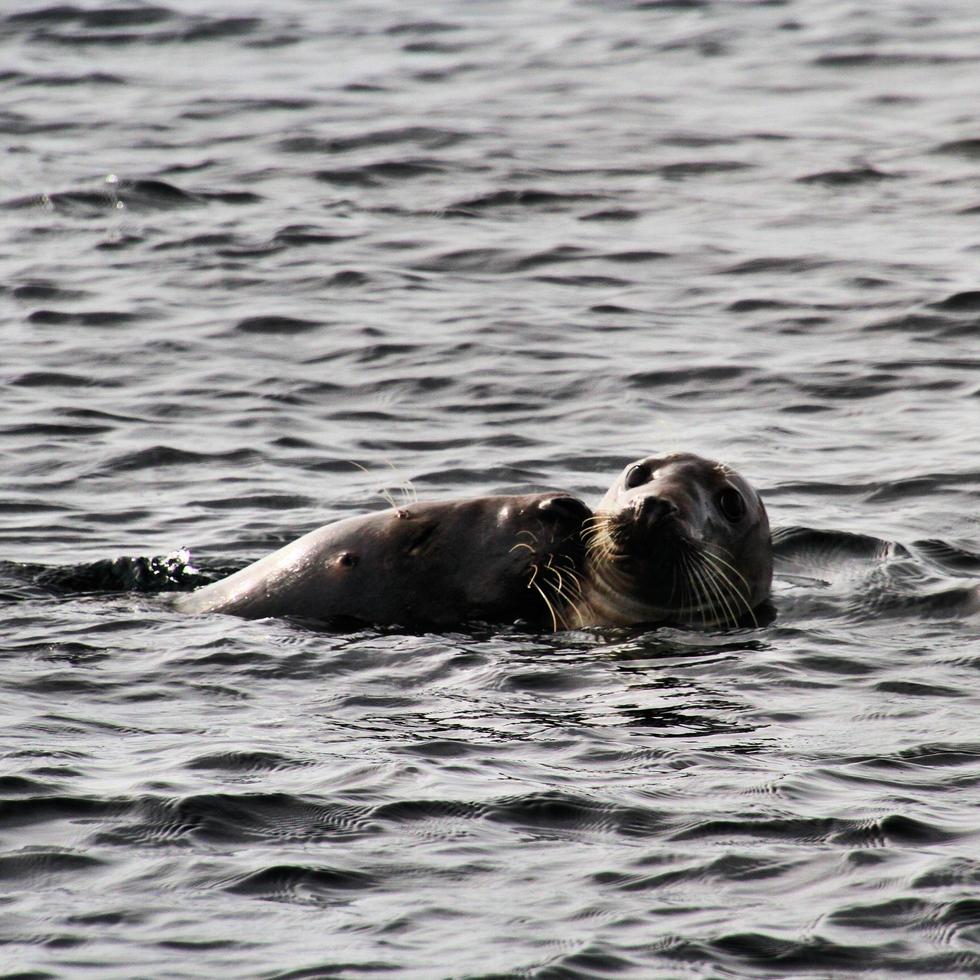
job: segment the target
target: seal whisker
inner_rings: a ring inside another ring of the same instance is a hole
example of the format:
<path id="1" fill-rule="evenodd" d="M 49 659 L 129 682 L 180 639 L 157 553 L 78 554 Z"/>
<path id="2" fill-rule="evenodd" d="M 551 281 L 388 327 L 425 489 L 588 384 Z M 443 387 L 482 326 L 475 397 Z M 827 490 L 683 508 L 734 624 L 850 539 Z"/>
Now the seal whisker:
<path id="1" fill-rule="evenodd" d="M 689 559 L 686 553 L 679 554 L 680 563 L 680 567 L 683 574 L 682 593 L 682 608 L 688 611 L 695 611 L 699 606 L 695 585 L 691 572 Z"/>
<path id="2" fill-rule="evenodd" d="M 567 605 L 573 606 L 582 598 L 582 579 L 569 562 L 564 563 L 564 574 L 554 565 L 553 560 L 555 556 L 550 556 L 547 566 L 556 576 L 557 581 L 552 584 L 556 594 L 556 598 L 562 599 Z"/>
<path id="3" fill-rule="evenodd" d="M 703 552 L 719 562 L 734 573 L 742 582 L 746 590 L 746 594 L 750 594 L 751 588 L 745 577 L 736 567 L 716 553 L 704 546 Z"/>
<path id="4" fill-rule="evenodd" d="M 706 618 L 704 610 L 704 606 L 705 600 L 703 590 L 703 584 L 692 562 L 689 559 L 687 566 L 688 570 L 689 580 L 693 588 L 694 596 L 694 604 L 692 611 L 700 612 L 701 616 L 701 623 L 702 627 L 706 627 Z"/>
<path id="5" fill-rule="evenodd" d="M 564 599 L 570 594 L 570 590 L 573 585 L 573 581 L 567 568 L 563 576 L 562 570 L 554 563 L 555 555 L 549 555 L 548 559 L 545 564 L 545 568 L 549 575 L 546 580 L 548 585 L 555 594 L 556 599 Z M 565 575 L 569 575 L 567 583 Z"/>
<path id="6" fill-rule="evenodd" d="M 559 570 L 553 565 L 550 556 L 545 566 L 557 576 L 556 590 L 558 597 L 563 594 L 564 581 Z"/>
<path id="7" fill-rule="evenodd" d="M 551 616 L 553 629 L 554 633 L 558 631 L 558 617 L 554 606 L 540 586 L 539 587 L 533 579 L 528 587 L 532 587 L 538 592 L 545 604 Z M 536 571 L 538 566 L 534 566 Z"/>
<path id="8" fill-rule="evenodd" d="M 603 564 L 612 562 L 622 557 L 622 553 L 616 550 L 609 528 L 610 521 L 606 518 L 602 524 L 597 525 L 589 534 L 586 543 L 586 560 L 598 564 Z"/>
<path id="9" fill-rule="evenodd" d="M 401 509 L 386 486 L 377 487 L 374 492 L 379 494 L 389 505 L 391 509 L 396 510 Z M 368 468 L 357 462 L 352 460 L 346 460 L 351 464 L 371 477 L 372 473 Z M 389 460 L 388 465 L 393 467 Z"/>
<path id="10" fill-rule="evenodd" d="M 723 581 L 719 577 L 718 570 L 711 565 L 702 552 L 698 557 L 705 576 L 724 609 L 727 615 L 727 619 L 721 622 L 730 622 L 733 627 L 737 625 L 738 620 L 728 600 L 729 596 L 726 592 Z M 726 578 L 725 581 L 730 589 L 731 585 Z"/>
<path id="11" fill-rule="evenodd" d="M 721 616 L 725 611 L 722 604 L 720 604 L 717 585 L 713 580 L 707 567 L 702 562 L 695 560 L 703 584 L 707 603 L 705 609 L 705 614 L 707 618 L 706 627 L 712 628 L 727 620 Z"/>
<path id="12" fill-rule="evenodd" d="M 736 583 L 731 580 L 721 567 L 715 569 L 722 575 L 731 588 L 733 595 L 739 599 L 756 627 L 759 625 L 750 601 L 751 586 L 739 570 L 716 554 L 705 549 L 706 560 L 719 563 L 734 574 L 741 582 L 745 589 L 739 588 Z"/>
<path id="13" fill-rule="evenodd" d="M 579 570 L 575 568 L 574 564 L 569 558 L 565 557 L 562 566 L 577 592 L 580 594 L 583 582 L 583 577 Z"/>
<path id="14" fill-rule="evenodd" d="M 686 610 L 692 613 L 700 612 L 703 605 L 703 601 L 698 584 L 692 573 L 690 556 L 685 553 L 684 560 L 684 564 L 686 579 L 688 585 L 687 594 L 687 603 Z"/>
<path id="15" fill-rule="evenodd" d="M 702 627 L 706 629 L 709 627 L 708 612 L 714 612 L 713 604 L 709 600 L 708 593 L 701 568 L 692 560 L 690 566 L 692 574 L 695 578 L 698 584 L 698 610 L 701 614 Z"/>
<path id="16" fill-rule="evenodd" d="M 679 562 L 674 566 L 674 580 L 677 581 L 677 571 L 679 567 L 681 573 L 680 582 L 680 605 L 682 608 L 687 606 L 689 592 L 687 583 L 686 560 L 685 556 L 681 553 Z"/>
<path id="17" fill-rule="evenodd" d="M 702 602 L 698 585 L 691 567 L 689 556 L 684 553 L 681 558 L 685 581 L 685 611 L 692 614 L 701 610 Z"/>
<path id="18" fill-rule="evenodd" d="M 402 507 L 418 502 L 418 495 L 416 490 L 410 480 L 404 479 L 397 485 L 402 495 Z M 398 470 L 391 460 L 385 460 L 388 466 L 396 477 L 399 476 Z"/>
<path id="19" fill-rule="evenodd" d="M 692 559 L 697 568 L 700 579 L 704 588 L 705 598 L 710 600 L 707 608 L 712 624 L 716 623 L 725 603 L 723 596 L 719 594 L 719 588 L 711 573 L 710 569 L 704 563 L 701 555 L 696 552 L 692 554 Z"/>
<path id="20" fill-rule="evenodd" d="M 702 554 L 702 559 L 712 567 L 716 575 L 727 584 L 731 596 L 739 600 L 752 620 L 754 625 L 758 628 L 758 621 L 746 595 L 741 591 L 722 569 L 714 565 L 714 561 L 718 561 L 730 568 L 742 581 L 748 589 L 748 584 L 740 573 L 717 556 L 705 550 Z M 737 619 L 733 616 L 733 625 L 737 625 Z"/>

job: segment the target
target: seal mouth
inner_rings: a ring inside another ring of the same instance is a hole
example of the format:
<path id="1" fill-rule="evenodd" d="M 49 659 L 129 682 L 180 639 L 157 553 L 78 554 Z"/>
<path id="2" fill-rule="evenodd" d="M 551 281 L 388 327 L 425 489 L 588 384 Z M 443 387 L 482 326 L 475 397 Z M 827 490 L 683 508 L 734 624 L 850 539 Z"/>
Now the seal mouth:
<path id="1" fill-rule="evenodd" d="M 585 525 L 587 542 L 605 558 L 623 565 L 636 565 L 640 569 L 647 565 L 656 570 L 662 569 L 673 561 L 678 552 L 697 547 L 676 505 L 662 498 L 648 496 L 640 498 L 624 509 L 610 514 L 598 514 Z"/>
<path id="2" fill-rule="evenodd" d="M 611 514 L 596 514 L 585 526 L 586 563 L 589 576 L 598 584 L 603 605 L 633 621 L 665 622 L 698 627 L 736 626 L 746 622 L 758 625 L 751 601 L 752 587 L 736 566 L 734 557 L 718 543 L 709 544 L 695 539 L 675 506 L 657 498 L 646 498 L 640 503 Z"/>

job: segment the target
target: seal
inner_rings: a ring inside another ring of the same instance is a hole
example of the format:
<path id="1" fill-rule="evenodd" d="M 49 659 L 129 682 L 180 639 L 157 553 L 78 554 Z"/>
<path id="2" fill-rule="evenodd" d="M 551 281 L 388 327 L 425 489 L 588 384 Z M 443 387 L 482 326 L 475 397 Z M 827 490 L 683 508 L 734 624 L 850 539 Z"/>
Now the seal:
<path id="1" fill-rule="evenodd" d="M 560 599 L 583 559 L 582 525 L 593 513 L 581 500 L 564 493 L 489 496 L 450 502 L 424 502 L 338 521 L 313 531 L 226 578 L 176 598 L 172 604 L 183 613 L 229 613 L 247 618 L 290 617 L 328 622 L 353 620 L 380 625 L 423 626 L 455 626 L 472 621 L 501 622 L 524 621 L 531 625 L 558 629 Z"/>
<path id="2" fill-rule="evenodd" d="M 585 524 L 586 555 L 578 577 L 565 588 L 558 609 L 559 622 L 568 627 L 628 625 L 662 623 L 698 627 L 758 623 L 757 611 L 769 598 L 773 566 L 771 534 L 764 504 L 746 480 L 728 466 L 688 453 L 648 456 L 627 465 L 595 510 L 595 516 Z"/>

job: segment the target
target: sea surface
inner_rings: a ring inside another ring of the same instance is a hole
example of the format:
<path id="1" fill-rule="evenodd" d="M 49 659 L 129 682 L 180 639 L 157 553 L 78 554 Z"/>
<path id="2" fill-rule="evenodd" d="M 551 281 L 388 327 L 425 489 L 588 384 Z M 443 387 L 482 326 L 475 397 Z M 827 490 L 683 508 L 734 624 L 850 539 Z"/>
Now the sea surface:
<path id="1" fill-rule="evenodd" d="M 980 11 L 975 0 L 642 0 L 233 2 L 229 0 L 4 0 L 0 19 L 0 972 L 19 978 L 606 978 L 965 977 L 980 974 Z M 731 630 L 597 629 L 543 635 L 503 624 L 442 633 L 368 628 L 341 634 L 290 621 L 177 616 L 154 590 L 237 569 L 322 523 L 407 500 L 563 488 L 593 504 L 633 457 L 684 449 L 729 462 L 760 489 L 778 534 L 773 623 Z"/>

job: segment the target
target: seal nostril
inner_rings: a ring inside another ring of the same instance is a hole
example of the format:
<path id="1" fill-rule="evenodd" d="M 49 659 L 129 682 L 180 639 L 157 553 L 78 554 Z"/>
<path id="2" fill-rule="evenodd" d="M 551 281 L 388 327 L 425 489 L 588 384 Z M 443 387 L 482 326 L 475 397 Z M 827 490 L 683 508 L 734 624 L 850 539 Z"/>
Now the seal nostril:
<path id="1" fill-rule="evenodd" d="M 538 508 L 543 518 L 555 520 L 563 518 L 581 521 L 591 516 L 591 511 L 586 504 L 580 500 L 568 495 L 558 495 L 539 501 Z"/>
<path id="2" fill-rule="evenodd" d="M 652 527 L 657 525 L 669 517 L 675 516 L 678 512 L 678 508 L 671 501 L 655 496 L 645 496 L 638 499 L 634 504 L 637 519 L 643 521 L 647 526 Z"/>

